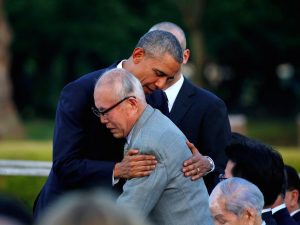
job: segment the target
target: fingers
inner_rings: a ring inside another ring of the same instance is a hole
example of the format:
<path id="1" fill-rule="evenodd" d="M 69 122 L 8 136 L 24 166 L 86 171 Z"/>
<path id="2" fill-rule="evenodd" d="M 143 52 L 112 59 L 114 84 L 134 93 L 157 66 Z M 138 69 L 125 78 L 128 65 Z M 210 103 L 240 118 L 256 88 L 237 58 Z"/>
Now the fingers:
<path id="1" fill-rule="evenodd" d="M 117 169 L 118 167 L 117 173 L 117 175 L 120 170 L 120 174 L 119 176 L 123 178 L 133 178 L 138 177 L 149 176 L 154 169 L 155 169 L 157 162 L 157 161 L 153 155 L 144 155 L 136 154 L 140 151 L 134 149 L 130 149 L 124 157 L 121 163 L 119 163 Z"/>
<path id="2" fill-rule="evenodd" d="M 192 157 L 185 161 L 184 162 L 184 167 L 186 167 L 193 164 L 200 162 L 201 160 L 202 155 L 198 152 L 196 153 L 192 156 Z"/>
<path id="3" fill-rule="evenodd" d="M 195 145 L 187 140 L 186 143 L 191 151 L 193 155 L 194 154 L 199 153 L 198 149 L 194 146 Z"/>
<path id="4" fill-rule="evenodd" d="M 204 176 L 205 172 L 206 172 L 205 168 L 197 167 L 195 165 L 195 164 L 186 168 L 187 169 L 189 170 L 185 170 L 188 172 L 184 172 L 184 175 L 187 177 L 191 177 L 191 180 L 196 180 Z"/>
<path id="5" fill-rule="evenodd" d="M 135 149 L 130 149 L 130 151 L 129 149 L 125 155 L 131 156 L 135 155 L 139 153 L 139 150 Z"/>
<path id="6" fill-rule="evenodd" d="M 130 151 L 129 149 L 125 155 L 126 156 L 134 156 L 133 159 L 137 161 L 142 160 L 155 160 L 155 156 L 153 155 L 138 154 L 139 152 L 139 150 L 137 149 L 130 149 Z"/>

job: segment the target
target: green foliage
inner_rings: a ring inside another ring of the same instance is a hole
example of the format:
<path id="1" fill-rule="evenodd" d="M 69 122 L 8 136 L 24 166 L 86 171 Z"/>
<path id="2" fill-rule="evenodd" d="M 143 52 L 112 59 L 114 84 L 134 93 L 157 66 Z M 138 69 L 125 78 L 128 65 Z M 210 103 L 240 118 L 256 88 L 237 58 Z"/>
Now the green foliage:
<path id="1" fill-rule="evenodd" d="M 12 80 L 14 84 L 14 95 L 23 117 L 31 119 L 36 117 L 53 118 L 60 91 L 66 83 L 84 74 L 109 65 L 118 60 L 129 57 L 140 36 L 144 33 L 155 23 L 162 20 L 178 21 L 178 13 L 172 3 L 157 0 L 149 1 L 134 1 L 130 0 L 122 1 L 115 0 L 109 1 L 102 1 L 90 0 L 86 1 L 74 0 L 44 1 L 38 0 L 5 1 L 6 13 L 14 34 L 12 46 Z"/>
<path id="2" fill-rule="evenodd" d="M 238 111 L 249 115 L 266 116 L 272 115 L 281 116 L 293 116 L 300 111 L 300 81 L 299 77 L 300 65 L 298 58 L 298 51 L 300 44 L 299 40 L 300 32 L 295 21 L 299 21 L 300 15 L 295 9 L 300 7 L 300 2 L 287 0 L 287 2 L 264 0 L 257 0 L 253 1 L 245 0 L 220 1 L 213 0 L 207 1 L 206 8 L 203 18 L 202 28 L 204 33 L 207 59 L 216 62 L 221 65 L 223 70 L 224 80 L 215 92 L 225 100 L 231 112 Z M 278 65 L 284 63 L 289 63 L 293 66 L 294 70 L 291 77 L 286 80 L 280 79 L 276 71 Z"/>
<path id="3" fill-rule="evenodd" d="M 50 140 L 44 141 L 16 141 L 11 140 L 7 141 L 0 141 L 0 159 L 9 159 L 30 160 L 47 161 L 51 161 L 52 157 L 52 144 Z M 2 193 L 6 193 L 18 199 L 24 203 L 31 210 L 35 199 L 42 187 L 47 177 L 16 176 L 4 176 L 0 175 L 0 189 Z"/>
<path id="4" fill-rule="evenodd" d="M 9 195 L 14 197 L 23 202 L 28 209 L 32 209 L 33 207 L 34 201 L 46 180 L 46 177 L 39 177 L 17 176 L 0 176 L 0 187 L 1 193 Z"/>
<path id="5" fill-rule="evenodd" d="M 262 119 L 256 118 L 249 118 L 247 122 L 248 134 L 251 137 L 255 138 L 264 142 L 272 145 L 283 146 L 297 146 L 297 129 L 296 120 L 293 118 L 266 118 Z"/>
<path id="6" fill-rule="evenodd" d="M 38 119 L 40 120 L 33 120 L 27 121 L 29 120 L 24 121 L 25 132 L 26 134 L 26 139 L 33 140 L 51 140 L 53 136 L 54 125 L 54 121 L 52 120 Z"/>

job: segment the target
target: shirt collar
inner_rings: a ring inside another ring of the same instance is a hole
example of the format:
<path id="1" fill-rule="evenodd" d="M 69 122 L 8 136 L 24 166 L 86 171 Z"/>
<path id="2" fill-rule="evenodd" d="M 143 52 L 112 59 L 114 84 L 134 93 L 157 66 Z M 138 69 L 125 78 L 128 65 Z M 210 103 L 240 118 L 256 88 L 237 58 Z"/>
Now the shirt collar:
<path id="1" fill-rule="evenodd" d="M 121 60 L 117 66 L 118 69 L 122 69 L 124 67 L 122 66 L 123 62 L 124 62 L 127 60 L 122 60 L 122 62 Z"/>
<path id="2" fill-rule="evenodd" d="M 266 208 L 262 210 L 262 213 L 269 212 L 273 210 L 270 208 Z"/>
<path id="3" fill-rule="evenodd" d="M 282 204 L 273 208 L 272 209 L 272 214 L 273 214 L 278 211 L 284 208 L 286 208 L 286 205 L 284 204 Z"/>
<path id="4" fill-rule="evenodd" d="M 299 212 L 300 212 L 300 209 L 293 211 L 290 215 L 292 216 Z"/>
<path id="5" fill-rule="evenodd" d="M 180 76 L 180 79 L 175 83 L 171 86 L 165 90 L 165 92 L 168 98 L 168 106 L 170 112 L 173 106 L 177 96 L 183 84 L 184 80 L 182 73 Z"/>

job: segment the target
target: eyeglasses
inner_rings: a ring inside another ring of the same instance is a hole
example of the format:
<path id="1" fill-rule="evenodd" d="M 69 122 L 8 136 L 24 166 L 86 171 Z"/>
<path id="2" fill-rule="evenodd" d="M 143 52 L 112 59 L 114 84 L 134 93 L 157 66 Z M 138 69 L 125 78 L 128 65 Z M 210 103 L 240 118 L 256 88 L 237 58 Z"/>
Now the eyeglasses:
<path id="1" fill-rule="evenodd" d="M 91 107 L 92 112 L 98 117 L 102 116 L 100 115 L 105 116 L 107 116 L 108 113 L 116 107 L 126 100 L 130 98 L 137 98 L 134 96 L 128 96 L 119 101 L 115 104 L 105 110 L 101 111 L 98 109 L 94 107 Z"/>
<path id="2" fill-rule="evenodd" d="M 227 179 L 224 174 L 220 174 L 219 176 L 219 180 L 220 182 Z"/>

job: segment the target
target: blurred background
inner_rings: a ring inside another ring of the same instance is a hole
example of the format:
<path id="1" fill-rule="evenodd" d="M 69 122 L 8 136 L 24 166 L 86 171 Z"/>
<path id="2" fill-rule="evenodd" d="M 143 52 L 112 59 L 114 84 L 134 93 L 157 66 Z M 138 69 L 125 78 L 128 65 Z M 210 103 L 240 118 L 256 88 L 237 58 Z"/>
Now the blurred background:
<path id="1" fill-rule="evenodd" d="M 128 58 L 138 40 L 153 24 L 163 21 L 174 22 L 183 28 L 187 35 L 188 47 L 191 51 L 190 63 L 184 68 L 185 74 L 197 84 L 215 93 L 225 101 L 230 115 L 232 128 L 276 147 L 283 155 L 285 162 L 295 167 L 300 171 L 300 119 L 299 115 L 300 105 L 300 32 L 299 26 L 300 16 L 300 0 L 233 0 L 229 1 L 205 0 L 114 0 L 107 1 L 89 0 L 25 0 L 9 1 L 0 0 L 0 159 L 22 159 L 51 161 L 51 143 L 56 105 L 62 88 L 67 83 L 87 73 L 107 66 L 118 60 Z M 19 197 L 30 207 L 46 177 L 10 176 L 0 175 L 0 190 L 9 192 Z"/>

